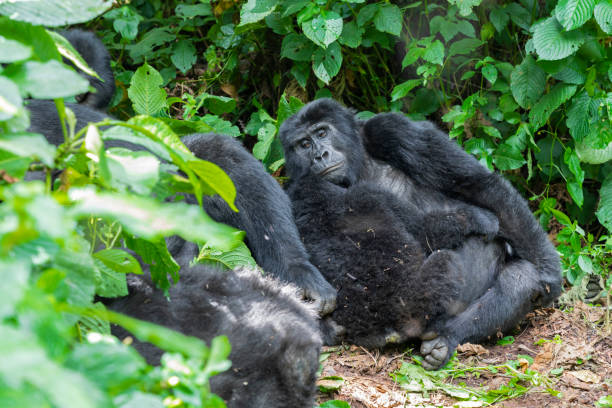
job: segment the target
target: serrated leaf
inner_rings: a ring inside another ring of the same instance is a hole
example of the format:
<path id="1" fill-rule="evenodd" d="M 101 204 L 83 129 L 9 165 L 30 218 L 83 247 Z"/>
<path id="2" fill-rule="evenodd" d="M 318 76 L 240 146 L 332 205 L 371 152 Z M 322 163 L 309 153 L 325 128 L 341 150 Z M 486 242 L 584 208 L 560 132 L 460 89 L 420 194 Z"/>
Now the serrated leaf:
<path id="1" fill-rule="evenodd" d="M 338 39 L 342 33 L 343 27 L 343 21 L 340 15 L 332 11 L 327 12 L 323 12 L 312 19 L 302 23 L 302 27 L 304 34 L 313 42 L 321 47 L 325 48 Z"/>
<path id="2" fill-rule="evenodd" d="M 211 248 L 207 246 L 203 246 L 195 262 L 217 266 L 221 266 L 226 269 L 233 269 L 239 266 L 244 266 L 254 268 L 258 266 L 252 256 L 250 251 L 245 243 L 240 243 L 237 247 L 230 251 L 222 251 L 215 248 Z"/>
<path id="3" fill-rule="evenodd" d="M 551 17 L 535 25 L 533 37 L 533 43 L 537 53 L 543 60 L 558 60 L 569 56 L 575 53 L 583 43 L 585 39 L 584 34 L 579 30 L 569 32 L 563 31 L 563 28 L 555 17 Z"/>
<path id="4" fill-rule="evenodd" d="M 398 6 L 390 3 L 382 3 L 379 7 L 378 11 L 374 17 L 374 25 L 378 31 L 389 33 L 393 35 L 399 36 L 402 26 L 402 14 Z"/>
<path id="5" fill-rule="evenodd" d="M 327 49 L 318 48 L 313 55 L 313 64 L 312 62 L 313 71 L 317 77 L 327 84 L 331 81 L 331 79 L 337 75 L 342 65 L 342 57 L 341 48 L 337 42 L 331 44 Z"/>
<path id="6" fill-rule="evenodd" d="M 542 97 L 534 106 L 529 113 L 529 119 L 534 130 L 539 128 L 544 125 L 552 113 L 561 105 L 575 94 L 577 88 L 575 85 L 557 84 L 550 92 Z"/>
<path id="7" fill-rule="evenodd" d="M 601 188 L 599 192 L 600 199 L 597 211 L 596 212 L 597 217 L 600 223 L 607 228 L 608 231 L 612 231 L 612 174 L 609 174 L 603 182 Z"/>
<path id="8" fill-rule="evenodd" d="M 146 63 L 139 67 L 132 77 L 128 91 L 128 95 L 133 104 L 134 110 L 139 114 L 153 116 L 161 112 L 166 107 L 166 92 L 161 87 L 163 83 L 163 79 L 159 72 Z"/>
<path id="9" fill-rule="evenodd" d="M 188 40 L 181 40 L 173 46 L 171 60 L 176 67 L 184 74 L 193 66 L 197 59 L 196 54 L 196 50 L 192 42 Z"/>
<path id="10" fill-rule="evenodd" d="M 526 162 L 520 151 L 516 147 L 506 144 L 501 144 L 496 150 L 493 155 L 493 161 L 498 169 L 503 170 L 512 170 L 517 169 L 523 166 Z"/>
<path id="11" fill-rule="evenodd" d="M 520 65 L 515 67 L 511 74 L 510 85 L 512 93 L 515 99 L 520 106 L 527 109 L 531 107 L 541 96 L 545 88 L 546 82 L 546 73 L 536 64 L 534 59 L 528 54 Z"/>
<path id="12" fill-rule="evenodd" d="M 581 26 L 589 20 L 593 16 L 593 12 L 595 5 L 595 0 L 559 0 L 555 9 L 554 13 L 557 19 L 566 30 L 569 31 Z"/>
<path id="13" fill-rule="evenodd" d="M 312 55 L 317 47 L 304 36 L 299 34 L 291 33 L 283 38 L 281 49 L 281 57 L 288 58 L 295 61 L 311 61 Z"/>
<path id="14" fill-rule="evenodd" d="M 586 143 L 578 142 L 575 146 L 576 153 L 580 159 L 581 162 L 592 164 L 600 164 L 605 163 L 612 160 L 612 142 L 610 142 L 606 148 L 602 149 L 596 149 L 590 146 Z"/>
<path id="15" fill-rule="evenodd" d="M 442 65 L 444 61 L 444 45 L 438 40 L 436 40 L 426 48 L 422 56 L 424 60 L 437 65 Z"/>
<path id="16" fill-rule="evenodd" d="M 478 6 L 483 1 L 481 0 L 448 0 L 450 4 L 456 4 L 459 9 L 460 15 L 465 16 L 469 16 L 472 12 L 472 8 Z"/>
<path id="17" fill-rule="evenodd" d="M 0 2 L 0 14 L 9 16 L 13 20 L 22 21 L 38 25 L 55 27 L 69 25 L 86 22 L 101 14 L 112 6 L 113 0 L 13 0 Z"/>
<path id="18" fill-rule="evenodd" d="M 612 1 L 608 0 L 602 0 L 594 7 L 594 15 L 595 19 L 603 31 L 608 34 L 612 34 Z"/>
<path id="19" fill-rule="evenodd" d="M 583 90 L 583 91 L 572 99 L 572 103 L 567 113 L 567 119 L 566 124 L 569 129 L 572 136 L 578 142 L 586 138 L 590 132 L 593 119 L 597 117 L 598 102 L 590 98 L 587 92 Z"/>
<path id="20" fill-rule="evenodd" d="M 240 13 L 240 22 L 239 26 L 257 22 L 263 19 L 267 16 L 271 14 L 277 6 L 278 2 L 274 0 L 248 0 L 242 7 Z"/>
<path id="21" fill-rule="evenodd" d="M 411 90 L 423 82 L 421 79 L 411 79 L 413 80 L 408 80 L 400 84 L 396 85 L 392 91 L 391 96 L 391 100 L 394 101 L 398 100 L 406 96 Z"/>

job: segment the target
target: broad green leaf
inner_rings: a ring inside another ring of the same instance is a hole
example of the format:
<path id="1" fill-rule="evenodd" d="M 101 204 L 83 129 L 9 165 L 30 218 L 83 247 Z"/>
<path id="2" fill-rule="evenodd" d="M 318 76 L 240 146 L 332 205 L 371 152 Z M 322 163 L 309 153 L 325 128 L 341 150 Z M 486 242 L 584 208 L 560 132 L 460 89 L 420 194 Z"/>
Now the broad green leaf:
<path id="1" fill-rule="evenodd" d="M 332 11 L 328 12 L 323 12 L 312 19 L 302 23 L 302 27 L 304 34 L 313 42 L 321 47 L 326 48 L 337 40 L 342 33 L 343 27 L 343 21 L 340 15 Z"/>
<path id="2" fill-rule="evenodd" d="M 612 174 L 609 174 L 603 182 L 601 188 L 599 192 L 600 200 L 596 214 L 599 221 L 608 231 L 612 231 Z"/>
<path id="3" fill-rule="evenodd" d="M 89 82 L 78 74 L 65 66 L 58 61 L 51 60 L 46 62 L 30 61 L 25 62 L 15 77 L 10 78 L 19 86 L 20 90 L 36 99 L 46 99 L 65 98 L 87 92 L 89 88 Z"/>
<path id="4" fill-rule="evenodd" d="M 542 97 L 533 107 L 529 113 L 529 119 L 534 130 L 538 129 L 545 124 L 552 113 L 561 105 L 575 94 L 577 87 L 574 85 L 561 84 L 561 83 L 555 86 L 550 92 Z"/>
<path id="5" fill-rule="evenodd" d="M 118 221 L 130 232 L 146 239 L 156 239 L 177 234 L 189 241 L 207 243 L 214 247 L 226 250 L 233 248 L 241 242 L 244 233 L 233 228 L 216 222 L 206 215 L 199 206 L 182 203 L 160 203 L 152 199 L 122 194 L 98 193 L 90 188 L 74 188 L 69 191 L 69 196 L 76 204 L 69 210 L 70 214 L 77 217 L 87 217 L 91 215 L 110 218 Z"/>
<path id="6" fill-rule="evenodd" d="M 14 314 L 16 305 L 20 301 L 28 287 L 28 280 L 31 270 L 25 259 L 11 258 L 3 257 L 0 261 L 0 271 L 10 271 L 10 273 L 3 274 L 3 283 L 0 287 L 0 319 L 4 319 L 9 316 Z"/>
<path id="7" fill-rule="evenodd" d="M 276 127 L 279 128 L 285 120 L 291 116 L 299 111 L 305 104 L 299 99 L 291 95 L 287 101 L 287 95 L 283 94 L 281 97 L 278 108 L 277 115 Z"/>
<path id="8" fill-rule="evenodd" d="M 510 85 L 514 98 L 520 106 L 527 109 L 532 107 L 535 102 L 540 98 L 545 88 L 546 82 L 546 74 L 535 62 L 531 56 L 527 55 L 521 64 L 515 67 L 511 75 Z"/>
<path id="9" fill-rule="evenodd" d="M 450 45 L 449 52 L 449 57 L 456 55 L 466 55 L 471 53 L 479 47 L 485 43 L 479 39 L 471 38 L 466 38 L 454 42 Z"/>
<path id="10" fill-rule="evenodd" d="M 455 37 L 459 32 L 459 28 L 457 24 L 449 20 L 442 16 L 435 16 L 430 20 L 429 24 L 430 30 L 430 34 L 433 35 L 440 33 L 444 39 L 445 43 L 447 43 Z"/>
<path id="11" fill-rule="evenodd" d="M 193 66 L 197 59 L 196 54 L 196 50 L 192 42 L 188 40 L 180 40 L 173 46 L 172 51 L 171 60 L 176 67 L 184 74 Z"/>
<path id="12" fill-rule="evenodd" d="M 230 122 L 223 119 L 215 115 L 208 114 L 203 116 L 200 120 L 207 124 L 208 126 L 212 127 L 215 133 L 226 135 L 233 137 L 240 137 L 241 133 L 239 128 Z"/>
<path id="13" fill-rule="evenodd" d="M 281 56 L 296 61 L 310 61 L 314 52 L 317 47 L 303 35 L 293 33 L 284 37 L 281 46 Z"/>
<path id="14" fill-rule="evenodd" d="M 29 133 L 4 134 L 0 139 L 0 149 L 5 150 L 20 156 L 26 156 L 38 159 L 39 160 L 46 165 L 52 167 L 54 163 L 54 159 L 56 150 L 55 146 L 48 143 L 45 137 L 39 134 Z"/>
<path id="15" fill-rule="evenodd" d="M 168 278 L 171 277 L 175 283 L 180 277 L 178 273 L 180 267 L 169 252 L 166 243 L 165 239 L 159 239 L 151 241 L 131 236 L 128 234 L 123 234 L 124 240 L 126 247 L 137 253 L 141 258 L 143 263 L 149 265 L 151 277 L 156 286 L 162 290 L 166 291 L 170 288 L 171 284 Z"/>
<path id="16" fill-rule="evenodd" d="M 442 65 L 444 61 L 444 45 L 438 40 L 436 40 L 426 48 L 424 52 L 422 57 L 424 60 L 437 65 Z"/>
<path id="17" fill-rule="evenodd" d="M 512 2 L 506 6 L 506 10 L 511 19 L 517 26 L 522 28 L 526 31 L 529 31 L 532 21 L 531 11 L 529 11 L 517 2 Z"/>
<path id="18" fill-rule="evenodd" d="M 166 94 L 165 90 L 161 88 L 163 80 L 159 72 L 146 63 L 139 67 L 132 77 L 128 91 L 128 95 L 133 105 L 135 111 L 139 114 L 153 116 L 159 114 L 166 105 Z"/>
<path id="19" fill-rule="evenodd" d="M 584 34 L 579 30 L 568 32 L 563 31 L 563 28 L 554 16 L 534 25 L 533 43 L 537 53 L 543 60 L 558 60 L 569 56 L 575 53 L 585 40 Z"/>
<path id="20" fill-rule="evenodd" d="M 118 272 L 125 274 L 129 273 L 142 274 L 142 270 L 138 261 L 130 254 L 124 250 L 115 248 L 111 248 L 105 249 L 96 252 L 92 255 L 94 258 L 99 260 L 110 268 Z"/>
<path id="21" fill-rule="evenodd" d="M 402 26 L 402 14 L 398 6 L 390 3 L 382 3 L 379 7 L 378 11 L 374 17 L 374 24 L 377 30 L 382 32 L 386 32 L 396 36 L 399 36 Z"/>
<path id="22" fill-rule="evenodd" d="M 580 159 L 581 162 L 592 164 L 600 164 L 605 163 L 612 160 L 612 142 L 610 142 L 606 148 L 602 149 L 597 149 L 590 146 L 586 143 L 582 142 L 578 142 L 575 146 L 576 153 Z"/>
<path id="23" fill-rule="evenodd" d="M 176 40 L 176 35 L 170 32 L 170 28 L 165 26 L 149 29 L 143 36 L 141 40 L 137 43 L 126 46 L 132 59 L 139 62 L 154 50 L 154 48 Z"/>
<path id="24" fill-rule="evenodd" d="M 218 336 L 212 339 L 207 361 L 203 371 L 203 376 L 212 376 L 227 370 L 232 366 L 231 361 L 228 360 L 231 350 L 230 342 L 226 336 L 222 335 L 223 336 Z"/>
<path id="25" fill-rule="evenodd" d="M 358 26 L 362 27 L 368 22 L 373 19 L 378 10 L 379 4 L 368 4 L 361 8 L 357 16 L 357 22 Z"/>
<path id="26" fill-rule="evenodd" d="M 108 298 L 120 297 L 128 295 L 129 291 L 128 291 L 126 275 L 113 269 L 98 259 L 94 258 L 94 264 L 101 277 L 100 281 L 96 284 L 96 295 Z"/>
<path id="27" fill-rule="evenodd" d="M 415 63 L 423 54 L 425 50 L 426 49 L 415 46 L 411 46 L 413 47 L 409 48 L 405 56 L 402 61 L 402 69 L 406 68 L 406 67 Z"/>
<path id="28" fill-rule="evenodd" d="M 554 14 L 563 27 L 568 31 L 578 28 L 588 21 L 592 17 L 596 1 L 594 0 L 559 0 L 555 9 Z"/>
<path id="29" fill-rule="evenodd" d="M 585 83 L 587 77 L 586 72 L 586 64 L 582 58 L 576 56 L 572 56 L 563 60 L 549 61 L 539 61 L 538 63 L 544 70 L 552 75 L 556 79 L 567 83 L 579 85 Z"/>
<path id="30" fill-rule="evenodd" d="M 188 168 L 194 172 L 200 179 L 202 187 L 202 191 L 206 194 L 210 195 L 217 194 L 227 202 L 230 207 L 235 211 L 238 211 L 234 203 L 236 196 L 236 189 L 230 177 L 217 165 L 211 162 L 195 158 L 195 159 L 187 162 Z"/>
<path id="31" fill-rule="evenodd" d="M 8 39 L 0 35 L 0 63 L 10 63 L 24 60 L 30 57 L 32 53 L 32 48 L 19 42 L 14 40 Z"/>
<path id="32" fill-rule="evenodd" d="M 404 97 L 414 88 L 423 82 L 421 79 L 411 79 L 413 80 L 408 80 L 402 83 L 395 86 L 391 93 L 391 100 L 394 101 L 398 100 Z"/>
<path id="33" fill-rule="evenodd" d="M 192 4 L 194 5 L 186 4 L 180 4 L 175 8 L 175 12 L 177 16 L 181 17 L 186 19 L 191 18 L 198 16 L 212 16 L 213 14 L 211 5 L 208 2 L 203 4 Z"/>
<path id="34" fill-rule="evenodd" d="M 46 30 L 39 26 L 34 26 L 30 24 L 12 20 L 7 17 L 0 16 L 0 35 L 9 40 L 14 40 L 24 45 L 32 48 L 34 54 L 39 61 L 47 61 L 52 59 L 59 60 L 61 57 L 56 47 L 54 42 Z"/>
<path id="35" fill-rule="evenodd" d="M 93 70 L 69 41 L 64 37 L 58 33 L 48 30 L 47 32 L 49 36 L 53 39 L 58 50 L 63 57 L 67 59 L 71 62 L 80 70 L 91 76 L 101 79 L 97 73 Z"/>
<path id="36" fill-rule="evenodd" d="M 317 77 L 327 84 L 331 81 L 331 79 L 337 75 L 342 65 L 342 58 L 341 47 L 337 42 L 331 44 L 327 49 L 318 48 L 313 55 L 313 61 L 312 63 L 313 71 Z"/>
<path id="37" fill-rule="evenodd" d="M 512 170 L 517 169 L 523 166 L 526 162 L 520 151 L 516 148 L 507 144 L 501 144 L 495 151 L 493 155 L 493 161 L 498 169 L 503 170 Z"/>
<path id="38" fill-rule="evenodd" d="M 276 0 L 248 0 L 242 7 L 240 13 L 240 22 L 239 26 L 257 22 L 263 19 L 272 13 L 276 7 L 278 3 Z"/>
<path id="39" fill-rule="evenodd" d="M 356 21 L 353 20 L 343 25 L 342 33 L 338 40 L 342 45 L 345 45 L 351 48 L 356 48 L 360 45 L 362 40 L 362 36 L 365 30 L 357 25 Z"/>
<path id="40" fill-rule="evenodd" d="M 160 161 L 155 156 L 148 152 L 144 151 L 134 151 L 122 148 L 111 148 L 106 151 L 106 158 L 109 170 L 111 174 L 111 183 L 116 189 L 123 190 L 128 187 L 137 194 L 145 195 L 149 195 L 159 180 Z"/>
<path id="41" fill-rule="evenodd" d="M 336 376 L 328 376 L 317 379 L 317 386 L 320 392 L 327 393 L 335 392 L 340 390 L 343 385 L 344 385 L 345 381 L 342 377 Z"/>
<path id="42" fill-rule="evenodd" d="M 104 18 L 110 21 L 112 21 L 114 30 L 124 38 L 131 41 L 137 37 L 138 33 L 138 27 L 140 22 L 143 18 L 135 10 L 135 9 L 129 6 L 123 6 L 112 10 L 105 14 Z"/>
<path id="43" fill-rule="evenodd" d="M 350 408 L 350 406 L 347 402 L 339 400 L 331 400 L 323 403 L 319 405 L 319 408 Z"/>
<path id="44" fill-rule="evenodd" d="M 236 101 L 232 98 L 224 96 L 219 96 L 205 93 L 201 96 L 204 102 L 204 106 L 208 109 L 214 114 L 219 115 L 232 112 L 236 106 Z"/>
<path id="45" fill-rule="evenodd" d="M 6 77 L 0 76 L 0 121 L 5 121 L 19 114 L 23 101 L 19 92 L 17 85 Z"/>
<path id="46" fill-rule="evenodd" d="M 258 142 L 254 145 L 253 149 L 253 153 L 254 157 L 263 162 L 268 155 L 273 141 L 277 131 L 277 127 L 271 123 L 266 123 L 261 127 L 259 128 L 257 134 L 258 138 Z"/>
<path id="47" fill-rule="evenodd" d="M 251 254 L 251 253 L 246 244 L 242 243 L 230 251 L 223 251 L 207 246 L 203 246 L 195 262 L 216 266 L 220 266 L 226 269 L 233 269 L 239 266 L 245 266 L 253 268 L 257 267 L 257 265 Z"/>
<path id="48" fill-rule="evenodd" d="M 88 21 L 101 14 L 112 6 L 113 0 L 11 0 L 0 2 L 0 14 L 8 16 L 13 20 L 28 22 L 35 25 L 50 26 L 56 27 L 81 23 Z"/>
<path id="49" fill-rule="evenodd" d="M 603 31 L 608 34 L 612 34 L 612 1 L 608 0 L 600 0 L 595 7 L 594 11 L 594 15 L 595 19 Z"/>
<path id="50" fill-rule="evenodd" d="M 118 408 L 139 408 L 143 407 L 152 408 L 164 408 L 168 407 L 163 403 L 162 397 L 158 395 L 149 394 L 139 391 L 133 391 L 120 394 L 116 397 L 115 397 L 113 401 Z"/>
<path id="51" fill-rule="evenodd" d="M 566 124 L 569 129 L 572 136 L 578 143 L 588 136 L 591 130 L 591 123 L 598 118 L 597 111 L 599 102 L 590 98 L 587 92 L 584 90 L 573 98 L 572 99 L 572 103 L 567 113 L 567 119 Z"/>
<path id="52" fill-rule="evenodd" d="M 484 77 L 493 85 L 497 81 L 498 73 L 496 68 L 492 65 L 486 65 L 482 67 L 481 71 Z"/>
<path id="53" fill-rule="evenodd" d="M 501 7 L 497 6 L 492 8 L 491 13 L 490 11 L 489 19 L 495 28 L 497 32 L 501 33 L 504 30 L 508 23 L 510 18 L 506 10 Z"/>
<path id="54" fill-rule="evenodd" d="M 448 0 L 450 4 L 456 4 L 459 9 L 460 15 L 465 16 L 469 16 L 472 12 L 472 8 L 480 5 L 482 1 L 483 0 Z"/>

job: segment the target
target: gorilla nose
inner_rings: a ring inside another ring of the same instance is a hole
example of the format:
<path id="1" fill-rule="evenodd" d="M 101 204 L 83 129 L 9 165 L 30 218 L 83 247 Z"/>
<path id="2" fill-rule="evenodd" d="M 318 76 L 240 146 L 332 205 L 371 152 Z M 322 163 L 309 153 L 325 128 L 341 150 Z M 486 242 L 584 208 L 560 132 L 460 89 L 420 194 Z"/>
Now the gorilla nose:
<path id="1" fill-rule="evenodd" d="M 315 156 L 315 160 L 317 161 L 326 160 L 329 158 L 329 152 L 326 150 L 322 152 L 318 152 Z"/>

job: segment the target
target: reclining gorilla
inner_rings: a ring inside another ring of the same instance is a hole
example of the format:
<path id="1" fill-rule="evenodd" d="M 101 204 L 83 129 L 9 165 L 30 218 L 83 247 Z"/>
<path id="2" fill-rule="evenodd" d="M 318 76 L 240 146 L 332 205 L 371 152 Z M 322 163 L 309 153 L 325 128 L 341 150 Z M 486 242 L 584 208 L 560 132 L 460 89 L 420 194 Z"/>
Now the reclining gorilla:
<path id="1" fill-rule="evenodd" d="M 258 273 L 241 270 L 222 272 L 205 265 L 189 266 L 199 250 L 196 244 L 174 237 L 168 238 L 168 248 L 181 267 L 181 280 L 170 290 L 171 302 L 153 288 L 149 277 L 130 277 L 130 294 L 123 298 L 106 301 L 109 308 L 199 337 L 208 342 L 215 336 L 224 334 L 229 337 L 232 347 L 230 358 L 234 366 L 229 371 L 213 378 L 211 382 L 213 391 L 228 401 L 230 407 L 266 406 L 276 408 L 291 406 L 309 408 L 314 404 L 315 378 L 321 341 L 317 331 L 314 312 L 295 298 L 298 288 L 302 295 L 315 300 L 312 308 L 327 313 L 334 309 L 336 292 L 310 262 L 293 221 L 290 201 L 284 192 L 258 161 L 236 141 L 226 136 L 195 134 L 182 138 L 186 145 L 197 157 L 215 162 L 229 174 L 237 189 L 236 205 L 241 212 L 235 214 L 220 197 L 204 197 L 206 211 L 216 220 L 246 231 L 246 242 L 259 265 L 275 279 L 263 277 Z M 28 106 L 31 113 L 31 131 L 44 134 L 51 143 L 59 146 L 64 140 L 53 101 L 31 100 Z M 114 86 L 107 58 L 98 58 L 87 62 L 104 78 L 106 82 L 90 82 L 99 91 L 82 98 L 88 104 L 99 108 L 109 101 L 109 89 L 99 89 Z M 77 30 L 66 36 L 84 57 L 95 54 L 83 53 L 83 46 L 107 54 L 101 43 L 92 35 Z M 97 122 L 109 117 L 102 112 L 80 104 L 65 104 L 76 114 L 78 130 L 90 122 Z M 150 345 L 136 342 L 135 347 L 152 363 L 159 360 L 160 351 Z M 106 141 L 106 147 L 140 148 L 120 141 Z M 112 331 L 122 338 L 127 333 L 115 326 Z M 188 197 L 187 201 L 196 205 L 195 197 Z M 296 288 L 280 281 L 295 283 Z"/>
<path id="2" fill-rule="evenodd" d="M 445 365 L 458 343 L 478 341 L 513 326 L 529 311 L 551 302 L 561 291 L 561 278 L 558 254 L 516 190 L 500 176 L 487 170 L 429 122 L 414 122 L 399 114 L 379 114 L 366 121 L 359 121 L 352 111 L 329 99 L 322 99 L 310 103 L 282 124 L 279 134 L 285 151 L 286 167 L 290 180 L 288 191 L 293 203 L 296 222 L 313 263 L 338 290 L 338 309 L 329 317 L 346 329 L 345 338 L 368 347 L 420 336 L 424 368 L 434 369 Z M 337 327 L 324 320 L 322 330 L 326 344 L 342 341 Z"/>

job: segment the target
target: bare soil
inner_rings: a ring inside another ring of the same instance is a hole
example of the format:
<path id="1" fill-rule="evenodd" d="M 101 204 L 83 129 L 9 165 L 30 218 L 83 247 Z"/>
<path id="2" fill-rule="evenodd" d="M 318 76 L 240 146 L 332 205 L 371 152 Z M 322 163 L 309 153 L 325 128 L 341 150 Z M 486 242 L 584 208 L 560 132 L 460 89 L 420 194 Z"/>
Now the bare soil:
<path id="1" fill-rule="evenodd" d="M 604 308 L 578 303 L 567 312 L 556 309 L 542 309 L 528 315 L 525 324 L 515 336 L 514 344 L 499 345 L 495 342 L 480 345 L 464 344 L 458 348 L 458 363 L 472 367 L 504 364 L 510 360 L 517 360 L 519 355 L 532 356 L 533 362 L 530 366 L 526 360 L 522 371 L 528 368 L 547 376 L 552 382 L 551 388 L 560 392 L 560 396 L 553 396 L 542 387 L 535 387 L 526 394 L 516 398 L 496 403 L 490 406 L 507 408 L 538 407 L 593 407 L 600 397 L 612 394 L 612 336 L 602 328 Z M 319 402 L 335 399 L 348 402 L 352 408 L 405 407 L 474 407 L 487 406 L 483 401 L 458 401 L 440 391 L 425 393 L 408 392 L 389 375 L 399 369 L 404 361 L 411 361 L 410 351 L 401 349 L 368 350 L 355 346 L 345 346 L 337 348 L 327 348 L 331 353 L 323 363 L 322 376 L 340 376 L 346 381 L 338 391 L 319 395 Z M 509 382 L 509 377 L 501 372 L 497 374 L 485 371 L 478 376 L 469 374 L 464 378 L 446 381 L 457 383 L 462 382 L 474 388 L 496 389 Z M 549 341 L 536 344 L 541 339 Z"/>

